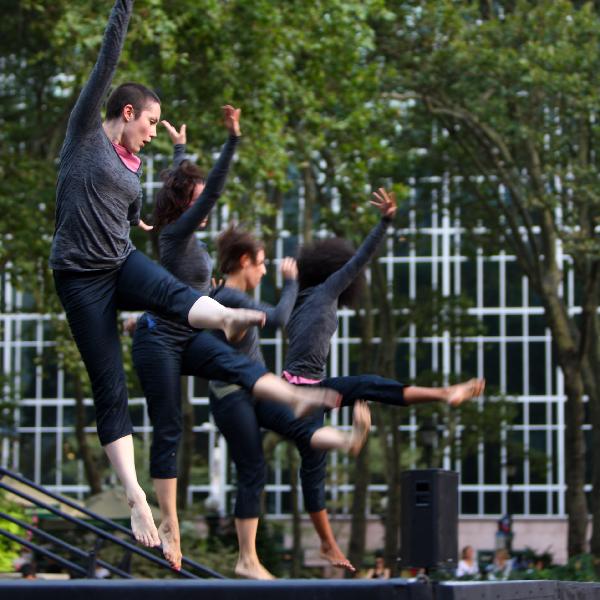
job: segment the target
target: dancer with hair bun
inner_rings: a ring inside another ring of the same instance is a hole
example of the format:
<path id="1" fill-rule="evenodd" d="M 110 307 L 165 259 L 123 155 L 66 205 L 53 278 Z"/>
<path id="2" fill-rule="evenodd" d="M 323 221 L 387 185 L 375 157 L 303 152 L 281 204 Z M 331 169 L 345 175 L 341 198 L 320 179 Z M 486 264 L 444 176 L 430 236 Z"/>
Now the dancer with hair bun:
<path id="1" fill-rule="evenodd" d="M 246 390 L 226 382 L 210 381 L 210 407 L 216 424 L 227 441 L 231 455 L 236 466 L 237 482 L 235 509 L 235 522 L 240 552 L 234 571 L 239 576 L 256 579 L 269 579 L 273 577 L 261 563 L 256 550 L 256 536 L 259 518 L 260 498 L 267 478 L 260 427 L 266 427 L 294 441 L 298 447 L 303 458 L 316 451 L 320 457 L 322 451 L 336 449 L 356 455 L 365 443 L 370 427 L 370 413 L 365 402 L 358 401 L 354 403 L 352 431 L 348 433 L 322 424 L 322 415 L 297 418 L 289 408 L 279 403 L 268 401 L 256 403 Z M 266 272 L 264 245 L 250 233 L 231 226 L 217 238 L 217 247 L 220 270 L 226 277 L 225 283 L 217 288 L 212 296 L 225 306 L 259 310 L 267 314 L 267 325 L 284 326 L 291 312 L 297 295 L 297 268 L 295 259 L 283 258 L 280 269 L 285 283 L 278 303 L 275 307 L 255 300 L 247 294 L 256 288 Z M 253 359 L 264 365 L 257 327 L 251 327 L 242 341 L 229 343 Z M 311 471 L 304 468 L 302 475 L 306 490 L 315 489 L 310 483 Z M 314 499 L 306 498 L 308 507 Z"/>

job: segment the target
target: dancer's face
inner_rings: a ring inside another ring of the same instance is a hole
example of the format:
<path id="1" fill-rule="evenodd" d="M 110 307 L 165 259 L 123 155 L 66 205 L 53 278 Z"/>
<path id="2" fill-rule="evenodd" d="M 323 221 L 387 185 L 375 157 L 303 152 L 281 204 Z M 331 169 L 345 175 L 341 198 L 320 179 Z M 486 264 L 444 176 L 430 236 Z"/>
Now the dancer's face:
<path id="1" fill-rule="evenodd" d="M 265 255 L 264 250 L 259 250 L 254 261 L 248 255 L 243 262 L 243 270 L 247 290 L 253 290 L 258 286 L 262 278 L 266 274 L 265 259 Z"/>
<path id="2" fill-rule="evenodd" d="M 151 102 L 144 107 L 140 114 L 135 114 L 133 110 L 127 112 L 127 106 L 124 110 L 125 118 L 125 124 L 122 137 L 122 145 L 133 153 L 137 153 L 157 135 L 156 127 L 160 120 L 161 110 L 160 104 L 156 102 Z"/>

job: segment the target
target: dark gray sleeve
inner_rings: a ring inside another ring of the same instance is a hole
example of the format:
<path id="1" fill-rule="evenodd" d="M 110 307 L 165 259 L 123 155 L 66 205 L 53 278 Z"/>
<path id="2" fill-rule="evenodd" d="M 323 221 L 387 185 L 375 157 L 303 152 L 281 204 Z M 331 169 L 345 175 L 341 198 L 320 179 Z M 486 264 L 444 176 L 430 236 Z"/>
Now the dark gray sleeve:
<path id="1" fill-rule="evenodd" d="M 174 144 L 173 149 L 173 162 L 172 167 L 175 168 L 179 166 L 186 158 L 186 144 Z"/>
<path id="2" fill-rule="evenodd" d="M 391 222 L 390 218 L 382 218 L 378 224 L 374 227 L 359 248 L 355 254 L 346 264 L 331 275 L 327 279 L 322 285 L 323 291 L 331 298 L 337 298 L 349 286 L 371 259 L 374 255 L 387 229 Z"/>
<path id="3" fill-rule="evenodd" d="M 278 303 L 274 306 L 270 304 L 257 301 L 248 295 L 236 289 L 224 287 L 219 289 L 214 296 L 216 300 L 225 306 L 236 308 L 247 308 L 261 311 L 266 314 L 266 325 L 271 325 L 277 327 L 283 327 L 288 321 L 295 303 L 298 291 L 298 284 L 297 280 L 285 280 L 281 295 Z"/>
<path id="4" fill-rule="evenodd" d="M 71 113 L 68 124 L 67 137 L 72 137 L 82 135 L 101 121 L 101 107 L 112 82 L 124 43 L 133 7 L 133 0 L 117 0 L 112 9 L 104 35 L 98 58 L 89 78 L 82 90 Z"/>
<path id="5" fill-rule="evenodd" d="M 128 216 L 127 218 L 131 226 L 138 226 L 141 217 L 142 195 L 141 189 L 140 192 L 135 202 L 130 205 L 128 209 Z"/>
<path id="6" fill-rule="evenodd" d="M 218 159 L 208 176 L 204 189 L 189 209 L 186 210 L 175 222 L 170 225 L 169 235 L 177 237 L 186 237 L 195 231 L 203 219 L 207 217 L 222 193 L 231 160 L 234 154 L 239 138 L 238 136 L 231 135 L 224 146 Z"/>

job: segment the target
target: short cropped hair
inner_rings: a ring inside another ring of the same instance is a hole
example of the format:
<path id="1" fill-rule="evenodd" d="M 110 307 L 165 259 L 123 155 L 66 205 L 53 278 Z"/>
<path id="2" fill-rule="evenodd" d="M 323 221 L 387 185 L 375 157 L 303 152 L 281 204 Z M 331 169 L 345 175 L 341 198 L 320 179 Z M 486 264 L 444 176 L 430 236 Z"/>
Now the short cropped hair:
<path id="1" fill-rule="evenodd" d="M 302 246 L 299 252 L 297 262 L 299 275 L 298 279 L 300 291 L 322 284 L 327 278 L 345 265 L 355 254 L 354 248 L 346 239 L 335 237 L 309 243 Z M 363 291 L 365 283 L 364 271 L 358 275 L 342 293 L 339 298 L 339 305 L 355 307 Z"/>
<path id="2" fill-rule="evenodd" d="M 145 107 L 154 102 L 160 104 L 160 100 L 157 94 L 142 84 L 130 82 L 119 85 L 111 94 L 107 100 L 106 115 L 106 120 L 116 119 L 120 117 L 124 106 L 130 103 L 133 107 L 136 119 L 138 118 Z"/>
<path id="3" fill-rule="evenodd" d="M 243 229 L 231 225 L 219 235 L 216 241 L 217 255 L 220 271 L 225 275 L 237 272 L 241 267 L 241 260 L 244 255 L 248 255 L 254 263 L 260 250 L 264 250 L 264 244 L 250 233 Z"/>

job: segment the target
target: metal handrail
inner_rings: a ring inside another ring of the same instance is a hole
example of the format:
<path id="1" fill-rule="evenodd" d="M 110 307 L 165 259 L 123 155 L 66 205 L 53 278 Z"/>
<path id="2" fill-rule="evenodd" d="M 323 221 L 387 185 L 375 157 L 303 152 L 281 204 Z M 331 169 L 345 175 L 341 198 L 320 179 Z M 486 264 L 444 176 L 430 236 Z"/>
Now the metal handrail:
<path id="1" fill-rule="evenodd" d="M 40 546 L 17 536 L 5 530 L 0 528 L 0 535 L 5 537 L 19 544 L 48 557 L 60 564 L 66 568 L 79 573 L 85 576 L 88 573 L 86 569 Z"/>
<path id="2" fill-rule="evenodd" d="M 13 523 L 52 543 L 57 545 L 82 558 L 89 560 L 90 553 L 68 543 L 61 539 L 30 524 L 4 512 L 0 512 L 0 518 Z M 114 566 L 107 562 L 100 559 L 96 559 L 96 563 L 117 575 L 123 578 L 130 579 L 134 578 L 130 574 Z"/>
<path id="3" fill-rule="evenodd" d="M 5 474 L 15 480 L 41 492 L 54 499 L 73 508 L 97 521 L 102 523 L 111 528 L 127 535 L 133 537 L 132 531 L 122 525 L 95 513 L 87 508 L 81 506 L 71 499 L 51 491 L 22 476 L 12 472 L 5 468 L 0 466 L 0 480 Z M 197 570 L 203 575 L 219 579 L 226 579 L 223 575 L 197 562 L 183 556 L 182 563 Z M 189 573 L 188 571 L 182 569 L 179 573 Z M 190 573 L 194 578 L 195 575 Z"/>

